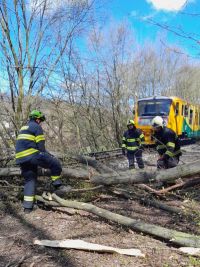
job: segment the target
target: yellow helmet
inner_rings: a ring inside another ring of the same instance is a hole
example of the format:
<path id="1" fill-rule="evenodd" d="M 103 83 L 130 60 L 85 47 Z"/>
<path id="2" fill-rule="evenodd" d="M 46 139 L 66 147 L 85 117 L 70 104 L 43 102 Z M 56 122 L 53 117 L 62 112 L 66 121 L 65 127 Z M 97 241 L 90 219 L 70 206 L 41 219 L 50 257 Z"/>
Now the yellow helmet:
<path id="1" fill-rule="evenodd" d="M 164 122 L 162 117 L 158 116 L 157 116 L 153 118 L 151 123 L 154 128 L 161 127 L 165 126 L 164 125 Z"/>
<path id="2" fill-rule="evenodd" d="M 135 124 L 134 120 L 131 119 L 127 121 L 127 126 L 131 125 L 135 125 Z"/>

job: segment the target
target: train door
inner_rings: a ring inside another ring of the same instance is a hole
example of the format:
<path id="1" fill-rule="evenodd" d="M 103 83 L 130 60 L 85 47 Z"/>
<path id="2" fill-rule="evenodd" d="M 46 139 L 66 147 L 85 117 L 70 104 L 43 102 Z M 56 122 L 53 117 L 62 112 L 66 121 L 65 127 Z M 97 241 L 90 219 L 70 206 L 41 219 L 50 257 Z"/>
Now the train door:
<path id="1" fill-rule="evenodd" d="M 191 130 L 190 135 L 190 137 L 193 137 L 194 133 L 194 121 L 193 116 L 194 118 L 194 112 L 193 107 L 190 107 L 189 112 L 189 125 Z"/>
<path id="2" fill-rule="evenodd" d="M 181 136 L 182 134 L 182 129 L 183 117 L 181 116 L 183 111 L 183 104 L 182 106 L 181 102 L 176 102 L 175 105 L 175 129 L 176 129 L 175 131 L 178 136 Z"/>
<path id="3" fill-rule="evenodd" d="M 183 114 L 182 119 L 183 117 L 182 130 L 182 137 L 185 138 L 189 137 L 190 135 L 189 126 L 189 122 L 188 118 L 189 114 L 189 108 L 187 104 L 185 103 L 184 103 L 182 111 L 182 116 Z"/>
<path id="4" fill-rule="evenodd" d="M 198 127 L 198 133 L 197 134 L 199 139 L 200 137 L 200 107 L 198 111 L 199 116 Z"/>
<path id="5" fill-rule="evenodd" d="M 198 115 L 198 111 L 196 107 L 195 108 L 194 123 L 194 133 L 195 139 L 197 137 L 198 133 L 198 122 L 199 120 Z"/>

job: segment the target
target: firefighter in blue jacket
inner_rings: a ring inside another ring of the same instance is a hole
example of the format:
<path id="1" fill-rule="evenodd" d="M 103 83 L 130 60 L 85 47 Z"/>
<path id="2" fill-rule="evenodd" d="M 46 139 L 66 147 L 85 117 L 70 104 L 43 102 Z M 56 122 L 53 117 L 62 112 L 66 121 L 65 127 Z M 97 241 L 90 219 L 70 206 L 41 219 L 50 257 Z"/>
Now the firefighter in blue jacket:
<path id="1" fill-rule="evenodd" d="M 166 169 L 176 167 L 179 162 L 179 159 L 182 154 L 181 150 L 180 149 L 180 144 L 179 139 L 176 134 L 172 129 L 166 127 L 164 124 L 163 118 L 159 116 L 157 116 L 153 118 L 152 122 L 152 126 L 154 130 L 154 134 L 153 137 L 155 141 L 157 151 L 159 155 L 159 157 L 157 161 L 157 168 L 160 169 Z"/>
<path id="2" fill-rule="evenodd" d="M 144 144 L 145 138 L 144 140 L 144 135 L 140 129 L 137 129 L 133 120 L 129 120 L 127 123 L 127 126 L 128 130 L 124 132 L 123 138 L 122 141 L 122 152 L 125 156 L 127 151 L 127 156 L 129 164 L 129 169 L 134 169 L 135 167 L 134 161 L 136 160 L 139 168 L 142 169 L 144 168 L 144 165 L 142 157 L 142 151 L 143 149 L 142 144 Z"/>
<path id="3" fill-rule="evenodd" d="M 37 172 L 38 166 L 46 169 L 50 169 L 51 173 L 52 186 L 55 190 L 59 190 L 64 191 L 67 187 L 63 186 L 60 178 L 62 170 L 60 162 L 54 157 L 47 152 L 45 148 L 45 139 L 42 127 L 40 126 L 41 122 L 45 121 L 45 116 L 41 112 L 37 110 L 33 110 L 29 116 L 30 119 L 26 126 L 22 127 L 17 137 L 16 146 L 16 163 L 20 165 L 22 175 L 25 179 L 24 192 L 24 198 L 23 205 L 25 213 L 30 213 L 33 209 L 35 199 L 35 195 L 37 178 Z"/>

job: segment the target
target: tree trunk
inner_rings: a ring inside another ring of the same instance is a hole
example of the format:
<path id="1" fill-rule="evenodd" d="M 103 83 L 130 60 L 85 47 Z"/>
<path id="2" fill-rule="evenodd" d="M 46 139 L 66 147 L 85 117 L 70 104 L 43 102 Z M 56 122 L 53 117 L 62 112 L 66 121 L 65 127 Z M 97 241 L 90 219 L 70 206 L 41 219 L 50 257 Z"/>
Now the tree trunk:
<path id="1" fill-rule="evenodd" d="M 195 175 L 200 173 L 200 161 L 196 161 L 192 163 L 183 164 L 171 169 L 156 171 L 148 171 L 138 170 L 132 171 L 134 170 L 124 172 L 120 172 L 112 174 L 103 174 L 96 176 L 91 177 L 90 180 L 92 183 L 97 184 L 111 185 L 114 184 L 125 184 L 129 183 L 130 184 L 139 183 L 160 182 L 172 181 L 181 177 L 185 177 Z"/>
<path id="2" fill-rule="evenodd" d="M 83 170 L 78 170 L 67 168 L 63 168 L 62 171 L 62 177 L 71 178 L 77 178 L 88 180 L 90 176 L 90 172 L 86 170 L 82 169 Z M 20 168 L 16 167 L 11 167 L 13 168 L 0 168 L 0 177 L 11 176 L 17 176 L 21 175 L 21 173 Z M 50 170 L 43 169 L 39 169 L 38 174 L 40 176 L 50 176 Z"/>
<path id="3" fill-rule="evenodd" d="M 59 197 L 55 194 L 52 194 L 52 196 L 53 200 L 57 201 L 61 206 L 78 209 L 84 210 L 92 213 L 103 218 L 110 220 L 119 224 L 124 225 L 138 231 L 152 235 L 163 239 L 182 246 L 196 247 L 200 247 L 200 236 L 197 236 L 182 232 L 169 229 L 159 226 L 147 223 L 130 218 L 119 214 L 114 213 L 91 204 L 80 202 L 65 200 Z"/>
<path id="4" fill-rule="evenodd" d="M 108 167 L 102 163 L 93 158 L 88 156 L 83 156 L 79 155 L 74 157 L 73 158 L 81 163 L 91 166 L 97 170 L 98 172 L 103 174 L 104 173 L 114 173 L 114 170 Z"/>

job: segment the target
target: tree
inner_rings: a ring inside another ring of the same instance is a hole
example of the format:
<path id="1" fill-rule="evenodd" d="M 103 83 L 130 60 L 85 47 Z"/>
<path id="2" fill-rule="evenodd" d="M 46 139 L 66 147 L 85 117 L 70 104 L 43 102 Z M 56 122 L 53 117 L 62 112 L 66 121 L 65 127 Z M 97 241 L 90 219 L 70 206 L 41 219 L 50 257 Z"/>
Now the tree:
<path id="1" fill-rule="evenodd" d="M 42 102 L 41 97 L 47 94 L 47 85 L 49 81 L 55 77 L 55 69 L 62 56 L 66 51 L 71 39 L 76 37 L 87 24 L 89 15 L 95 2 L 81 1 L 82 0 L 73 2 L 67 1 L 60 2 L 47 0 L 42 1 L 38 0 L 27 1 L 25 0 L 2 0 L 0 8 L 0 35 L 1 39 L 0 43 L 1 49 L 1 72 L 4 77 L 4 81 L 6 96 L 9 96 L 10 101 L 9 105 L 5 104 L 4 108 L 9 116 L 12 124 L 13 129 L 16 133 L 21 126 L 27 119 L 30 109 L 40 107 Z M 3 100 L 5 99 L 2 93 Z"/>

